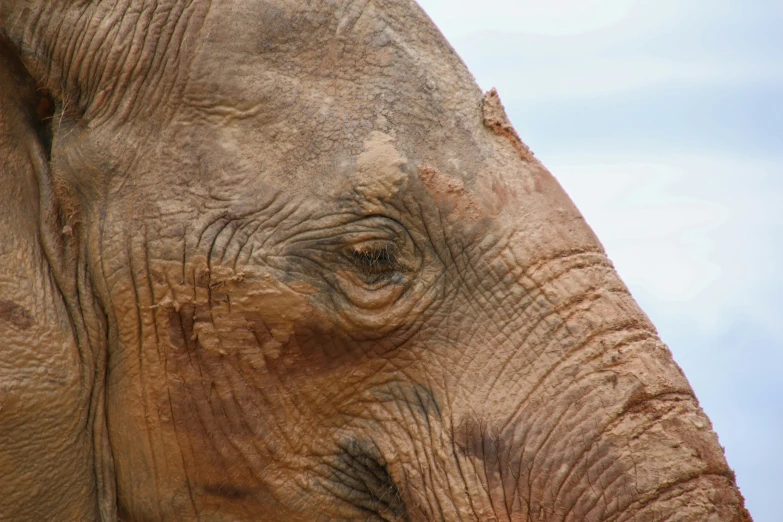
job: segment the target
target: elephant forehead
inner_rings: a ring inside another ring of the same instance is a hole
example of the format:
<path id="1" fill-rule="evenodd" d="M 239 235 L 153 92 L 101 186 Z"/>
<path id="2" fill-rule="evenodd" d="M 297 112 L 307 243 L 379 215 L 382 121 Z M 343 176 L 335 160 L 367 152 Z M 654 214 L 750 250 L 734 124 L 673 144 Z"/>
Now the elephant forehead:
<path id="1" fill-rule="evenodd" d="M 372 129 L 388 133 L 393 129 L 409 135 L 417 134 L 415 141 L 420 143 L 426 130 L 429 142 L 447 138 L 454 140 L 467 133 L 465 122 L 479 122 L 481 94 L 468 71 L 421 9 L 412 2 L 254 2 L 223 3 L 211 11 L 196 37 L 201 40 L 190 70 L 183 102 L 189 107 L 211 116 L 230 120 L 252 118 L 255 126 L 284 120 L 307 132 L 325 135 L 332 141 L 351 142 L 355 154 L 361 153 L 365 137 Z"/>
<path id="2" fill-rule="evenodd" d="M 535 206 L 526 199 L 546 199 L 535 194 L 533 175 L 512 149 L 510 154 L 499 152 L 499 138 L 485 127 L 481 93 L 468 71 L 425 14 L 414 2 L 398 0 L 375 1 L 228 1 L 213 5 L 202 24 L 187 37 L 198 40 L 192 59 L 187 59 L 187 80 L 173 124 L 157 134 L 163 156 L 177 155 L 179 162 L 175 175 L 188 184 L 196 176 L 209 193 L 231 203 L 261 200 L 269 188 L 308 199 L 308 207 L 331 210 L 358 194 L 366 200 L 388 201 L 399 194 L 414 192 L 416 200 L 434 201 L 440 213 L 451 215 L 452 222 L 469 224 L 496 217 L 500 208 L 528 212 Z M 150 159 L 149 173 L 154 182 L 160 172 L 160 163 Z M 160 195 L 159 183 L 150 183 Z"/>

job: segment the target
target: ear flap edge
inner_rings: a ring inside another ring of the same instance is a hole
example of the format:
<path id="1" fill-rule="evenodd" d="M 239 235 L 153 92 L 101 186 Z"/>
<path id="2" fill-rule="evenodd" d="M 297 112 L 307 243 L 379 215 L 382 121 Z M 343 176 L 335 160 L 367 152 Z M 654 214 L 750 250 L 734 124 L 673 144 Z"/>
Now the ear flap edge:
<path id="1" fill-rule="evenodd" d="M 52 100 L 32 79 L 16 55 L 13 45 L 0 35 L 0 362 L 0 477 L 0 519 L 71 519 L 75 520 L 114 519 L 114 486 L 103 402 L 105 347 L 95 350 L 85 346 L 83 318 L 74 317 L 73 297 L 77 284 L 73 242 L 62 235 L 57 201 L 49 177 Z"/>

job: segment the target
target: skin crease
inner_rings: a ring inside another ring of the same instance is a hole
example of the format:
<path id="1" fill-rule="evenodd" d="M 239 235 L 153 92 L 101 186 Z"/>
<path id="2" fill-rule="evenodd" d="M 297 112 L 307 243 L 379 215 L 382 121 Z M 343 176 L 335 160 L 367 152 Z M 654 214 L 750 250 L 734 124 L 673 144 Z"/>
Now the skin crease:
<path id="1" fill-rule="evenodd" d="M 495 92 L 481 94 L 466 68 L 417 5 L 403 0 L 346 1 L 230 1 L 216 2 L 120 2 L 4 3 L 0 10 L 0 146 L 3 150 L 0 234 L 16 247 L 0 250 L 0 349 L 9 354 L 0 367 L 0 462 L 0 519 L 324 521 L 328 520 L 493 521 L 751 520 L 714 433 L 686 379 L 606 257 L 602 247 L 564 191 L 518 138 Z M 58 370 L 58 381 L 33 368 Z"/>

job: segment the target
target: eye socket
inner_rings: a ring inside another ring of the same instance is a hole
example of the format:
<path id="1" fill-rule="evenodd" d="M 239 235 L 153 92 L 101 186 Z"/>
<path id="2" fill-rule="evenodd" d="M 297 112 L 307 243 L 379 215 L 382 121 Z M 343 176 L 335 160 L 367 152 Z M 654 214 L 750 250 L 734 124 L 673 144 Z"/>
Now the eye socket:
<path id="1" fill-rule="evenodd" d="M 392 219 L 382 216 L 370 216 L 359 219 L 353 219 L 343 224 L 316 231 L 289 244 L 292 259 L 315 262 L 315 266 L 300 269 L 303 274 L 318 274 L 330 285 L 355 302 L 377 302 L 374 306 L 390 300 L 393 293 L 406 291 L 414 280 L 421 265 L 419 253 L 411 236 L 403 225 Z"/>

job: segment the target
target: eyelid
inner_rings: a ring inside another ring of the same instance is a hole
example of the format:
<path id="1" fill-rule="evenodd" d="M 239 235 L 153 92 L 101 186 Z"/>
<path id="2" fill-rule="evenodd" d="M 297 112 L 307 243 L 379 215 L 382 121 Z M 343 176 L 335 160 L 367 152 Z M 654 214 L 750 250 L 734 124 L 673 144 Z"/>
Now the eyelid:
<path id="1" fill-rule="evenodd" d="M 388 243 L 395 244 L 403 240 L 403 239 L 398 232 L 390 230 L 383 230 L 373 229 L 371 230 L 350 232 L 342 235 L 342 241 L 346 244 L 355 245 L 365 243 Z"/>

